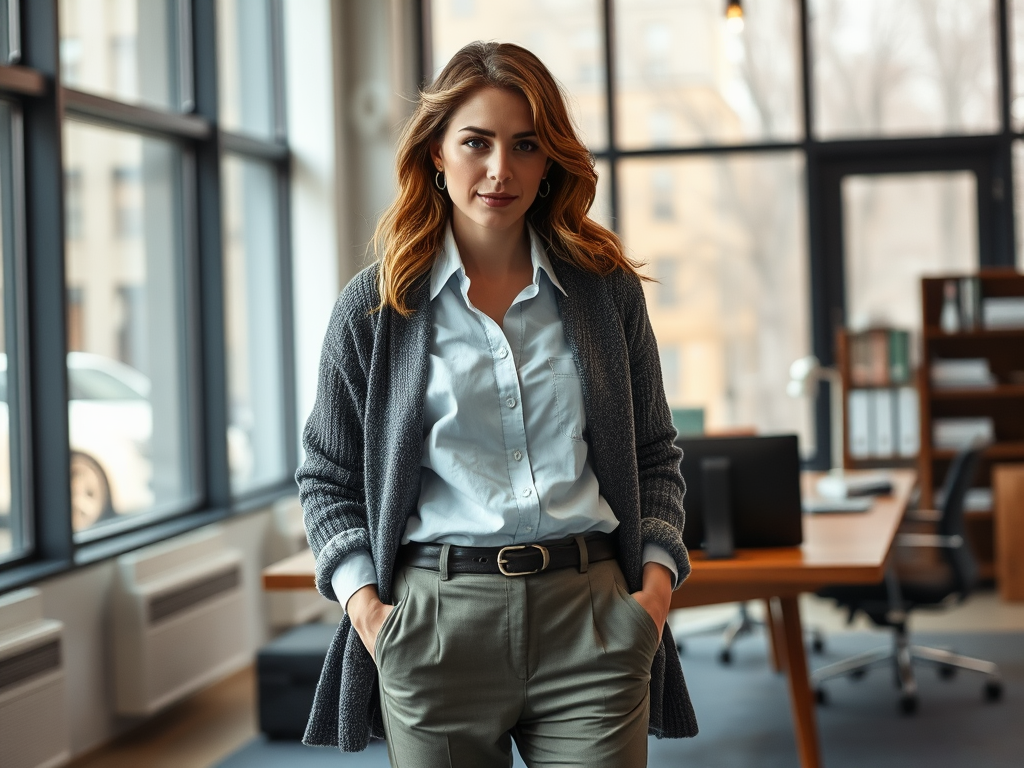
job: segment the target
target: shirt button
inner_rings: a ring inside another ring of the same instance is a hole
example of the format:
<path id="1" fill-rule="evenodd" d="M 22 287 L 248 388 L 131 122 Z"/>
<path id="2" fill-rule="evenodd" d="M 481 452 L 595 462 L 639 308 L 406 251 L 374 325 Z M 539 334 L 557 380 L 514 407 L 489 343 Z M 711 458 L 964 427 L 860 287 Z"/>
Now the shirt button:
<path id="1" fill-rule="evenodd" d="M 505 347 L 501 347 L 503 348 L 500 348 L 498 353 L 499 355 L 502 359 L 506 358 L 508 354 L 508 349 Z"/>
<path id="2" fill-rule="evenodd" d="M 525 529 L 526 532 L 532 532 L 533 528 L 532 526 L 526 526 Z"/>
<path id="3" fill-rule="evenodd" d="M 522 451 L 516 450 L 513 452 L 513 456 L 515 460 L 516 461 L 520 461 L 523 457 Z"/>
<path id="4" fill-rule="evenodd" d="M 531 488 L 527 488 L 522 491 L 522 493 L 523 497 L 527 497 L 531 496 L 532 492 Z"/>
<path id="5" fill-rule="evenodd" d="M 506 403 L 509 408 L 513 408 L 516 406 L 516 402 L 515 398 L 511 397 L 507 398 Z"/>

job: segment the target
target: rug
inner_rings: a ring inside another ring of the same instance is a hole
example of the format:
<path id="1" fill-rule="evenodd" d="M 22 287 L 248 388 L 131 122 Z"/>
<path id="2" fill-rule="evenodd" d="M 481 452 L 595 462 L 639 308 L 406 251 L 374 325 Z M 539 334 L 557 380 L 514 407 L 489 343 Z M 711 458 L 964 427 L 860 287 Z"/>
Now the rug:
<path id="1" fill-rule="evenodd" d="M 875 669 L 859 680 L 839 679 L 828 683 L 829 704 L 816 708 L 823 763 L 830 768 L 1020 768 L 1024 763 L 1024 633 L 962 634 L 919 633 L 912 638 L 915 644 L 943 647 L 998 663 L 1005 683 L 1003 700 L 995 704 L 983 701 L 981 675 L 961 672 L 948 681 L 923 664 L 916 667 L 919 690 L 919 710 L 914 716 L 901 715 L 891 669 Z M 785 677 L 769 671 L 764 641 L 754 636 L 737 645 L 730 667 L 717 663 L 720 640 L 712 636 L 689 639 L 682 662 L 700 726 L 700 735 L 690 740 L 649 740 L 649 767 L 676 766 L 687 768 L 791 768 L 798 763 Z M 319 768 L 388 768 L 387 749 L 383 743 L 375 743 L 362 753 L 348 754 L 286 742 L 270 742 L 258 737 L 219 764 L 216 768 Z M 887 634 L 870 632 L 848 632 L 827 637 L 825 653 L 809 657 L 812 669 L 888 643 Z M 516 754 L 515 768 L 525 766 Z"/>

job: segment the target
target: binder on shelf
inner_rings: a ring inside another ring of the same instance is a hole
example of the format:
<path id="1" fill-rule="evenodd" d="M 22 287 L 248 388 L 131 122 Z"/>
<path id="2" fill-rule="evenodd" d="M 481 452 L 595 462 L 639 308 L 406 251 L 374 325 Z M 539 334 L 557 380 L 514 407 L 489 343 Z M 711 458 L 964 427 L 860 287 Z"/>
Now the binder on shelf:
<path id="1" fill-rule="evenodd" d="M 920 449 L 920 430 L 918 393 L 914 387 L 901 387 L 897 392 L 897 436 L 896 440 L 897 454 L 902 457 L 912 457 L 917 455 Z"/>
<path id="2" fill-rule="evenodd" d="M 871 329 L 862 332 L 850 334 L 848 338 L 850 377 L 851 385 L 855 387 L 885 387 L 909 383 L 911 376 L 909 350 L 910 345 L 909 332 L 895 329 Z"/>
<path id="3" fill-rule="evenodd" d="M 870 435 L 871 429 L 870 394 L 868 390 L 851 390 L 848 394 L 848 450 L 851 457 L 861 459 L 870 457 Z"/>
<path id="4" fill-rule="evenodd" d="M 873 402 L 871 410 L 873 422 L 869 452 L 872 457 L 887 458 L 894 456 L 894 391 L 890 389 L 875 389 L 870 391 Z"/>

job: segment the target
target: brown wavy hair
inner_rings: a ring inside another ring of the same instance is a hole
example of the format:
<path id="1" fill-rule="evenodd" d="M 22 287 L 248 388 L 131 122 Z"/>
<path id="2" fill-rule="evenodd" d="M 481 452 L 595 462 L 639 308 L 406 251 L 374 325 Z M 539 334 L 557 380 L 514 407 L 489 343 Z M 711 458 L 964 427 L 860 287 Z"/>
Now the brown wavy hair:
<path id="1" fill-rule="evenodd" d="M 476 41 L 458 51 L 430 86 L 423 90 L 415 110 L 400 138 L 397 155 L 398 195 L 381 217 L 372 240 L 379 263 L 379 290 L 382 304 L 408 317 L 412 311 L 405 301 L 412 286 L 429 271 L 443 244 L 452 203 L 448 195 L 434 187 L 435 170 L 430 152 L 432 142 L 441 141 L 455 111 L 473 94 L 484 87 L 507 89 L 525 96 L 531 108 L 539 147 L 553 161 L 547 175 L 552 191 L 544 198 L 537 196 L 526 217 L 547 244 L 552 255 L 593 273 L 606 276 L 619 268 L 637 274 L 640 263 L 628 258 L 618 236 L 586 216 L 595 198 L 597 179 L 593 157 L 576 134 L 560 86 L 545 66 L 533 53 L 515 44 Z"/>

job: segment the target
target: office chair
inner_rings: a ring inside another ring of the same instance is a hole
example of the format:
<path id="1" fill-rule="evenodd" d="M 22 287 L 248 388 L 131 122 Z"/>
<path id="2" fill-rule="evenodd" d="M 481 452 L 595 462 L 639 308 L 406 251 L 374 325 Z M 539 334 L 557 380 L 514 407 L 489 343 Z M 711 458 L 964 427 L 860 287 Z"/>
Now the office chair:
<path id="1" fill-rule="evenodd" d="M 920 609 L 941 609 L 949 604 L 963 602 L 978 582 L 978 567 L 965 539 L 964 522 L 964 501 L 977 469 L 983 448 L 973 447 L 956 455 L 947 474 L 940 497 L 943 501 L 936 519 L 935 534 L 907 533 L 897 535 L 895 545 L 899 547 L 926 547 L 940 549 L 941 560 L 923 576 L 900 577 L 891 565 L 884 581 L 874 585 L 848 585 L 828 587 L 819 591 L 819 596 L 833 599 L 848 610 L 851 622 L 857 611 L 864 613 L 876 626 L 893 629 L 893 648 L 868 652 L 817 670 L 810 677 L 819 704 L 828 702 L 821 683 L 844 674 L 858 679 L 870 668 L 893 662 L 900 691 L 900 708 L 907 715 L 917 710 L 917 686 L 911 662 L 926 662 L 936 666 L 941 677 L 949 678 L 959 669 L 979 672 L 987 677 L 983 690 L 986 701 L 1001 699 L 1002 689 L 998 668 L 994 663 L 959 655 L 950 651 L 909 644 L 907 622 L 909 612 Z"/>
<path id="2" fill-rule="evenodd" d="M 741 637 L 753 634 L 757 629 L 767 629 L 766 622 L 749 614 L 747 601 L 739 603 L 737 615 L 730 620 L 710 625 L 690 628 L 674 633 L 677 643 L 677 648 L 680 653 L 685 653 L 685 639 L 708 634 L 722 634 L 722 646 L 718 654 L 718 661 L 724 665 L 731 665 L 733 648 L 737 640 Z M 824 649 L 824 638 L 819 628 L 809 628 L 805 630 L 805 638 L 815 653 L 822 653 Z"/>

